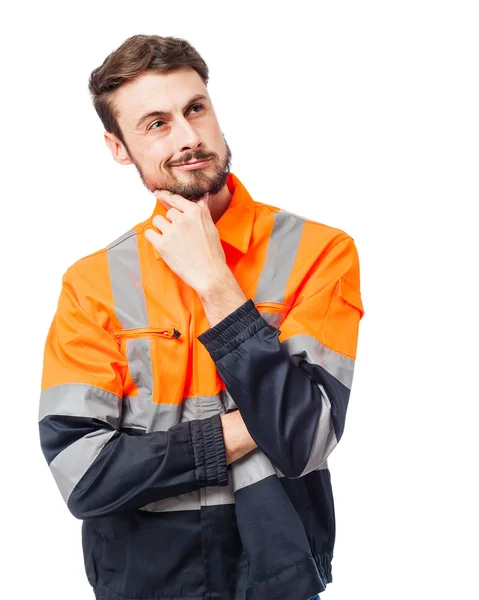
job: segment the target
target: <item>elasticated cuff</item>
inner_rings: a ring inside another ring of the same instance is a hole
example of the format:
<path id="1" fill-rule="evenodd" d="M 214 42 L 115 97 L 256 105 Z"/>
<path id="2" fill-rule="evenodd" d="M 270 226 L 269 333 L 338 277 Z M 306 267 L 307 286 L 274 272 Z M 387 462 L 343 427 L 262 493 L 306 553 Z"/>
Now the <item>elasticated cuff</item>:
<path id="1" fill-rule="evenodd" d="M 228 474 L 226 462 L 226 454 L 221 419 L 219 414 L 212 417 L 200 420 L 194 420 L 190 422 L 190 428 L 192 439 L 195 462 L 195 472 L 198 483 L 200 487 L 211 486 L 224 486 L 228 485 Z"/>
<path id="2" fill-rule="evenodd" d="M 268 324 L 261 315 L 257 309 L 252 299 L 250 299 L 213 327 L 196 337 L 206 348 L 214 361 L 219 360 L 257 332 Z"/>

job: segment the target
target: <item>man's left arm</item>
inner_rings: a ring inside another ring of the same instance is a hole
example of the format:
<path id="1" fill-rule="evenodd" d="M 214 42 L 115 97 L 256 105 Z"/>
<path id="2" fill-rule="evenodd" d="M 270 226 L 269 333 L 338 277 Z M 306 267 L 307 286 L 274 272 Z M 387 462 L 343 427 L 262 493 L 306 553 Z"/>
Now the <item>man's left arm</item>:
<path id="1" fill-rule="evenodd" d="M 299 477 L 317 468 L 327 458 L 342 436 L 353 377 L 360 320 L 364 314 L 360 291 L 359 259 L 353 238 L 345 236 L 318 261 L 318 266 L 304 284 L 279 329 L 267 323 L 256 308 L 253 300 L 246 298 L 231 281 L 225 281 L 200 295 L 211 327 L 198 337 L 210 354 L 227 389 L 239 409 L 249 433 L 261 450 L 286 477 Z"/>

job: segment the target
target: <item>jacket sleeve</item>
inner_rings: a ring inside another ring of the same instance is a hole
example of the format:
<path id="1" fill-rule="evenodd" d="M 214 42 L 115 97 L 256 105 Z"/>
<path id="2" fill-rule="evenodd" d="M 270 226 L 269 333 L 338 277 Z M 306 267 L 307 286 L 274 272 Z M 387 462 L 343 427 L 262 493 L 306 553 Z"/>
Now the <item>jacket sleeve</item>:
<path id="1" fill-rule="evenodd" d="M 305 283 L 279 329 L 267 323 L 251 299 L 198 338 L 208 350 L 227 389 L 240 411 L 250 434 L 259 447 L 281 473 L 290 478 L 299 477 L 319 467 L 326 459 L 342 436 L 353 377 L 360 320 L 364 313 L 360 291 L 359 260 L 354 240 L 348 236 L 339 242 L 323 256 Z"/>
<path id="2" fill-rule="evenodd" d="M 56 482 L 71 512 L 79 519 L 109 516 L 122 511 L 141 507 L 151 502 L 210 486 L 226 486 L 229 481 L 220 416 L 180 423 L 165 431 L 145 432 L 140 430 L 133 434 L 120 430 L 123 388 L 127 364 L 114 339 L 98 321 L 86 311 L 75 291 L 74 266 L 64 274 L 56 313 L 51 324 L 45 343 L 39 413 L 39 434 L 41 447 Z"/>

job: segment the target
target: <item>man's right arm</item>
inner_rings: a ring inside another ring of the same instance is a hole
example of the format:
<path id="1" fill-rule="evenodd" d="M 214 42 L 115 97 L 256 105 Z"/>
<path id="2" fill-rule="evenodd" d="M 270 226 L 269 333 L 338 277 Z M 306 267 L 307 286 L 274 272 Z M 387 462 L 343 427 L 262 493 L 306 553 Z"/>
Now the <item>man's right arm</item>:
<path id="1" fill-rule="evenodd" d="M 64 274 L 56 313 L 51 324 L 45 344 L 39 414 L 39 431 L 41 447 L 57 484 L 72 514 L 80 519 L 103 517 L 143 506 L 155 501 L 193 491 L 205 486 L 226 486 L 228 482 L 227 463 L 245 454 L 248 447 L 254 448 L 252 439 L 248 444 L 238 422 L 240 416 L 218 415 L 209 418 L 180 423 L 166 431 L 132 434 L 120 431 L 123 387 L 127 364 L 114 339 L 85 309 L 76 294 L 71 277 L 72 269 Z"/>

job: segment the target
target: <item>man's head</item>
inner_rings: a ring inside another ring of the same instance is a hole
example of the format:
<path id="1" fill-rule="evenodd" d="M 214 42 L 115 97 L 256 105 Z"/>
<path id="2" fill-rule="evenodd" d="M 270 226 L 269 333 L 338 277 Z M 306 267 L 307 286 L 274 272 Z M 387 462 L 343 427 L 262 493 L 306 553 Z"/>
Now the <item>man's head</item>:
<path id="1" fill-rule="evenodd" d="M 105 140 L 115 160 L 121 164 L 134 164 L 147 190 L 166 189 L 193 201 L 200 199 L 204 194 L 216 195 L 225 185 L 231 162 L 231 151 L 220 129 L 213 106 L 206 88 L 208 80 L 208 67 L 196 50 L 186 40 L 170 37 L 138 35 L 129 38 L 90 74 L 89 87 L 95 108 L 105 128 Z M 199 160 L 208 159 L 206 166 L 187 170 L 176 165 Z"/>

